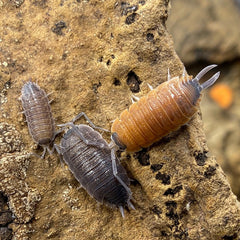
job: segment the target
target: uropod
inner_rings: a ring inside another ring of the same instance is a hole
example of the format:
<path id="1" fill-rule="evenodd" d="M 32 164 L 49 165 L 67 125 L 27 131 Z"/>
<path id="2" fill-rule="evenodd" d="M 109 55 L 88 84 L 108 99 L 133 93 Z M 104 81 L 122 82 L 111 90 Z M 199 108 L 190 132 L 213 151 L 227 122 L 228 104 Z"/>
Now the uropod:
<path id="1" fill-rule="evenodd" d="M 196 77 L 192 78 L 186 75 L 185 69 L 181 78 L 177 77 L 171 78 L 169 73 L 168 76 L 168 81 L 161 84 L 156 88 L 151 90 L 146 96 L 144 96 L 130 106 L 129 109 L 124 110 L 117 119 L 113 122 L 111 130 L 112 134 L 112 141 L 118 146 L 130 152 L 136 152 L 151 145 L 174 130 L 176 130 L 189 121 L 197 110 L 200 101 L 201 91 L 209 87 L 219 78 L 220 72 L 215 73 L 209 80 L 200 85 L 199 80 L 210 70 L 218 65 L 211 65 L 206 67 L 198 73 Z"/>
<path id="2" fill-rule="evenodd" d="M 132 194 L 129 187 L 130 183 L 129 179 L 125 170 L 115 155 L 116 148 L 115 150 L 116 145 L 111 143 L 109 144 L 105 141 L 100 133 L 93 129 L 102 129 L 95 126 L 84 113 L 80 113 L 70 122 L 58 126 L 64 127 L 69 126 L 70 128 L 64 135 L 61 140 L 60 146 L 55 146 L 60 155 L 62 155 L 64 161 L 68 166 L 70 170 L 83 188 L 94 198 L 99 202 L 114 207 L 118 207 L 123 217 L 124 217 L 124 207 L 126 206 L 134 208 L 131 202 Z M 84 117 L 92 127 L 84 124 L 76 125 L 73 123 L 81 117 Z"/>
<path id="3" fill-rule="evenodd" d="M 42 89 L 35 83 L 31 81 L 27 81 L 22 88 L 21 93 L 22 93 L 21 97 L 22 105 L 24 111 L 22 112 L 26 115 L 26 120 L 30 134 L 35 142 L 39 145 L 43 147 L 44 150 L 41 158 L 43 158 L 47 149 L 51 153 L 50 148 L 49 150 L 49 145 L 54 141 L 55 137 L 58 133 L 55 132 L 55 128 L 50 105 L 50 101 L 48 100 L 48 96 L 43 89 Z"/>

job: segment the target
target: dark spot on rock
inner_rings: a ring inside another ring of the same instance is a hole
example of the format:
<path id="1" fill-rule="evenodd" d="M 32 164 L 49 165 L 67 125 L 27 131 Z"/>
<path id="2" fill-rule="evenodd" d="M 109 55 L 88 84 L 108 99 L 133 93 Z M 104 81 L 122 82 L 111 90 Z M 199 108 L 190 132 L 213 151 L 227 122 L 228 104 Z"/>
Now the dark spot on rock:
<path id="1" fill-rule="evenodd" d="M 111 57 L 113 59 L 115 59 L 115 55 L 112 54 Z"/>
<path id="2" fill-rule="evenodd" d="M 166 196 L 170 195 L 173 196 L 177 193 L 181 191 L 183 189 L 182 186 L 183 185 L 178 185 L 180 186 L 176 186 L 176 187 L 172 189 L 173 188 L 169 188 L 165 191 L 164 195 Z"/>
<path id="3" fill-rule="evenodd" d="M 165 232 L 167 231 L 161 231 L 161 235 L 165 237 L 167 237 L 169 235 Z"/>
<path id="4" fill-rule="evenodd" d="M 121 158 L 121 155 L 122 151 L 118 150 L 117 149 L 116 154 L 117 158 Z"/>
<path id="5" fill-rule="evenodd" d="M 127 160 L 130 160 L 131 159 L 131 155 L 129 154 L 127 154 L 126 157 Z M 121 152 L 122 152 L 122 151 L 121 150 Z"/>
<path id="6" fill-rule="evenodd" d="M 10 88 L 12 84 L 11 80 L 9 80 L 4 83 L 4 87 L 5 89 L 9 89 Z M 1 79 L 1 78 L 0 77 L 0 79 Z"/>
<path id="7" fill-rule="evenodd" d="M 7 226 L 7 224 L 13 222 L 14 219 L 13 216 L 12 212 L 10 211 L 7 203 L 8 201 L 7 197 L 5 197 L 0 191 L 0 225 L 3 226 Z"/>
<path id="8" fill-rule="evenodd" d="M 103 60 L 103 56 L 102 56 L 100 57 L 99 57 L 97 61 L 100 62 L 104 61 Z"/>
<path id="9" fill-rule="evenodd" d="M 65 60 L 67 58 L 67 54 L 65 52 L 62 56 L 62 60 Z"/>
<path id="10" fill-rule="evenodd" d="M 139 3 L 139 4 L 144 5 L 145 4 L 145 0 L 140 0 Z"/>
<path id="11" fill-rule="evenodd" d="M 13 213 L 9 210 L 2 210 L 4 211 L 0 211 L 0 226 L 5 226 L 9 223 L 13 221 L 12 214 Z"/>
<path id="12" fill-rule="evenodd" d="M 134 154 L 134 156 L 137 160 L 138 158 L 139 163 L 143 166 L 147 166 L 151 164 L 150 163 L 149 159 L 150 157 L 147 151 L 147 149 L 142 149 L 142 150 Z"/>
<path id="13" fill-rule="evenodd" d="M 215 173 L 216 169 L 216 167 L 212 166 L 208 166 L 205 172 L 204 171 L 204 176 L 207 178 L 211 178 L 214 174 L 215 176 L 216 171 Z"/>
<path id="14" fill-rule="evenodd" d="M 116 78 L 114 78 L 113 84 L 116 86 L 120 86 L 121 84 L 120 80 L 119 80 Z"/>
<path id="15" fill-rule="evenodd" d="M 128 175 L 131 179 L 130 180 L 130 184 L 134 186 L 141 186 L 140 182 L 137 180 L 131 177 L 132 176 L 128 174 Z"/>
<path id="16" fill-rule="evenodd" d="M 46 2 L 47 4 L 47 0 L 35 0 L 31 3 L 34 3 L 32 4 L 38 7 L 43 8 L 47 7 L 47 6 Z"/>
<path id="17" fill-rule="evenodd" d="M 154 35 L 152 33 L 148 33 L 146 37 L 147 39 L 147 41 L 153 41 L 154 39 Z"/>
<path id="18" fill-rule="evenodd" d="M 101 82 L 93 84 L 92 88 L 94 92 L 94 93 L 98 93 L 98 89 L 101 85 L 102 86 Z"/>
<path id="19" fill-rule="evenodd" d="M 164 185 L 169 185 L 170 183 L 170 176 L 164 173 L 163 174 L 159 172 L 160 173 L 157 173 L 155 178 L 158 180 L 161 180 Z"/>
<path id="20" fill-rule="evenodd" d="M 129 25 L 135 22 L 136 18 L 138 14 L 137 13 L 133 13 L 131 14 L 126 18 L 125 22 L 128 26 Z"/>
<path id="21" fill-rule="evenodd" d="M 178 204 L 174 201 L 169 201 L 165 202 L 165 204 L 168 210 L 174 208 L 172 209 L 176 209 L 177 205 Z"/>
<path id="22" fill-rule="evenodd" d="M 152 164 L 150 168 L 153 172 L 156 172 L 160 170 L 163 166 L 163 164 Z"/>
<path id="23" fill-rule="evenodd" d="M 128 13 L 132 13 L 138 10 L 138 6 L 136 5 L 130 6 L 130 4 L 125 2 L 121 2 L 121 15 L 124 16 L 122 15 L 127 15 Z"/>
<path id="24" fill-rule="evenodd" d="M 172 220 L 174 221 L 174 225 L 179 225 L 179 217 L 177 213 L 175 211 L 177 207 L 177 203 L 174 201 L 167 201 L 165 204 L 167 208 L 168 212 L 166 213 L 166 217 L 167 217 Z"/>
<path id="25" fill-rule="evenodd" d="M 127 79 L 127 85 L 129 85 L 130 89 L 133 93 L 136 93 L 140 91 L 140 87 L 138 86 L 142 83 L 141 82 L 138 76 L 132 71 L 131 70 L 128 74 Z"/>
<path id="26" fill-rule="evenodd" d="M 11 240 L 12 238 L 12 231 L 6 227 L 0 227 L 0 239 L 7 240 Z"/>
<path id="27" fill-rule="evenodd" d="M 139 62 L 143 62 L 143 57 L 142 56 L 138 56 L 138 60 Z"/>
<path id="28" fill-rule="evenodd" d="M 80 0 L 75 0 L 79 3 L 82 1 Z"/>
<path id="29" fill-rule="evenodd" d="M 52 32 L 58 35 L 63 35 L 62 29 L 63 31 L 64 28 L 68 28 L 67 27 L 65 22 L 61 20 L 62 21 L 57 22 L 53 28 L 52 26 Z"/>
<path id="30" fill-rule="evenodd" d="M 106 64 L 108 67 L 111 63 L 111 60 L 108 60 Z"/>
<path id="31" fill-rule="evenodd" d="M 102 19 L 103 15 L 101 11 L 99 10 L 98 10 L 93 13 L 94 15 L 98 20 Z"/>
<path id="32" fill-rule="evenodd" d="M 155 213 L 159 218 L 162 213 L 162 210 L 158 207 L 159 206 L 153 205 L 153 207 L 149 209 L 154 213 Z"/>
<path id="33" fill-rule="evenodd" d="M 0 239 L 8 240 L 12 239 L 12 231 L 8 226 L 8 224 L 12 223 L 14 219 L 12 212 L 10 211 L 7 203 L 8 201 L 7 197 L 5 197 L 0 191 Z"/>
<path id="34" fill-rule="evenodd" d="M 195 151 L 194 154 L 195 159 L 197 163 L 197 165 L 202 166 L 206 165 L 205 164 L 205 162 L 207 158 L 207 151 L 199 152 L 201 151 Z"/>
<path id="35" fill-rule="evenodd" d="M 224 240 L 233 240 L 237 239 L 237 235 L 239 234 L 235 233 L 234 234 L 229 236 L 225 235 L 225 236 L 221 238 Z"/>
<path id="36" fill-rule="evenodd" d="M 176 239 L 181 239 L 186 240 L 184 239 L 189 239 L 188 236 L 189 236 L 188 231 L 188 229 L 187 228 L 183 230 L 176 228 L 177 232 L 178 231 L 180 232 L 177 234 L 173 234 L 175 240 Z"/>

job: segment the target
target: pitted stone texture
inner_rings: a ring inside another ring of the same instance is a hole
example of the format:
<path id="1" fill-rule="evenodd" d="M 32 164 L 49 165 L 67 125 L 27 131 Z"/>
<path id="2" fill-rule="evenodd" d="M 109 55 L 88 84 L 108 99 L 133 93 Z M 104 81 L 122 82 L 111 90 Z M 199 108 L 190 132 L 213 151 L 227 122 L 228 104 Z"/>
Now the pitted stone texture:
<path id="1" fill-rule="evenodd" d="M 28 132 L 27 125 L 18 120 L 22 105 L 17 100 L 24 81 L 31 79 L 47 92 L 54 92 L 51 96 L 54 100 L 51 106 L 57 124 L 68 122 L 80 112 L 84 111 L 96 125 L 110 129 L 112 120 L 131 104 L 131 96 L 134 91 L 137 96 L 145 95 L 144 86 L 148 83 L 155 87 L 166 80 L 168 67 L 172 76 L 182 75 L 183 65 L 174 50 L 172 39 L 165 27 L 168 14 L 168 0 L 156 1 L 71 1 L 24 1 L 18 9 L 6 1 L 1 8 L 1 19 L 0 32 L 6 33 L 1 36 L 1 62 L 7 62 L 7 68 L 11 75 L 12 86 L 7 91 L 7 101 L 4 105 L 4 110 L 8 115 L 8 120 L 13 122 L 21 133 L 26 148 L 29 152 L 33 142 Z M 35 214 L 29 210 L 29 215 L 19 214 L 25 222 L 34 215 L 31 223 L 20 224 L 22 234 L 27 232 L 31 239 L 130 239 L 134 240 L 181 239 L 223 239 L 239 233 L 240 208 L 220 167 L 216 165 L 215 158 L 209 155 L 199 111 L 187 125 L 156 143 L 141 154 L 133 155 L 122 153 L 122 160 L 131 178 L 136 179 L 131 186 L 135 203 L 136 211 L 126 211 L 126 218 L 122 219 L 120 211 L 99 205 L 82 189 L 78 189 L 79 185 L 70 172 L 62 167 L 56 154 L 42 159 L 31 157 L 26 175 L 27 186 L 32 189 L 26 194 L 27 187 L 22 184 L 24 203 L 21 208 L 25 213 L 25 208 L 34 209 L 34 203 L 38 203 Z M 21 154 L 19 168 L 24 177 L 24 167 L 27 163 Z M 17 188 L 16 183 L 9 181 L 8 187 Z M 109 134 L 104 133 L 103 137 L 110 141 Z M 13 157 L 7 155 L 11 163 Z M 41 202 L 38 196 L 38 191 L 41 196 Z M 22 202 L 20 195 L 18 204 Z M 16 234 L 15 227 L 12 232 Z"/>

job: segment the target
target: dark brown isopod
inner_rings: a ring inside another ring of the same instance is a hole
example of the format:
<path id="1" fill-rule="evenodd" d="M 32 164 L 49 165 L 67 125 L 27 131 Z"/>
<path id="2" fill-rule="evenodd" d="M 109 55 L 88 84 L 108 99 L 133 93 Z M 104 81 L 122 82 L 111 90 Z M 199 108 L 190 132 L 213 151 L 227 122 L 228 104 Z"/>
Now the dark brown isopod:
<path id="1" fill-rule="evenodd" d="M 43 158 L 47 149 L 50 153 L 49 146 L 53 141 L 55 137 L 55 132 L 54 121 L 53 119 L 49 101 L 47 95 L 44 90 L 43 90 L 35 83 L 31 81 L 25 83 L 22 89 L 22 93 L 21 97 L 22 105 L 28 126 L 29 131 L 33 139 L 36 143 L 44 148 L 44 153 L 43 151 L 42 158 Z"/>
<path id="2" fill-rule="evenodd" d="M 112 132 L 112 139 L 118 147 L 124 148 L 130 152 L 134 152 L 138 151 L 142 148 L 147 147 L 159 140 L 164 136 L 177 129 L 182 125 L 189 121 L 197 110 L 202 90 L 203 90 L 209 87 L 218 79 L 220 72 L 218 72 L 208 80 L 201 85 L 199 82 L 203 75 L 216 66 L 217 65 L 210 65 L 205 68 L 193 79 L 189 77 L 184 73 L 181 78 L 176 77 L 172 78 L 168 77 L 168 81 L 151 90 L 146 96 L 144 96 L 130 106 L 130 108 L 123 111 L 120 116 L 113 122 L 111 130 Z"/>
<path id="3" fill-rule="evenodd" d="M 56 147 L 71 171 L 82 187 L 94 198 L 99 202 L 111 206 L 118 207 L 123 217 L 124 217 L 124 206 L 128 206 L 134 208 L 131 202 L 131 191 L 129 187 L 129 180 L 126 171 L 120 163 L 115 155 L 115 145 L 108 145 L 99 132 L 95 131 L 92 127 L 82 124 L 78 125 L 74 125 L 74 121 L 82 116 L 84 116 L 92 126 L 94 126 L 89 120 L 84 113 L 80 113 L 73 121 L 66 124 L 58 125 L 61 126 L 71 126 L 71 128 L 66 132 L 61 140 L 60 147 Z"/>

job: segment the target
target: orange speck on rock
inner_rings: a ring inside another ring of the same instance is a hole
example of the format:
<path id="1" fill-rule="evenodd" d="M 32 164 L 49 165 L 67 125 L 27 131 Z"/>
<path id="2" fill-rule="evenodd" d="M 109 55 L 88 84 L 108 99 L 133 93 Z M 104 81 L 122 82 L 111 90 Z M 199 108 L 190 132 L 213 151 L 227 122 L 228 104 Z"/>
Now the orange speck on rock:
<path id="1" fill-rule="evenodd" d="M 226 109 L 230 107 L 233 101 L 233 92 L 231 88 L 226 84 L 222 83 L 217 83 L 219 84 L 215 84 L 210 90 L 209 94 L 210 96 L 221 108 Z"/>

